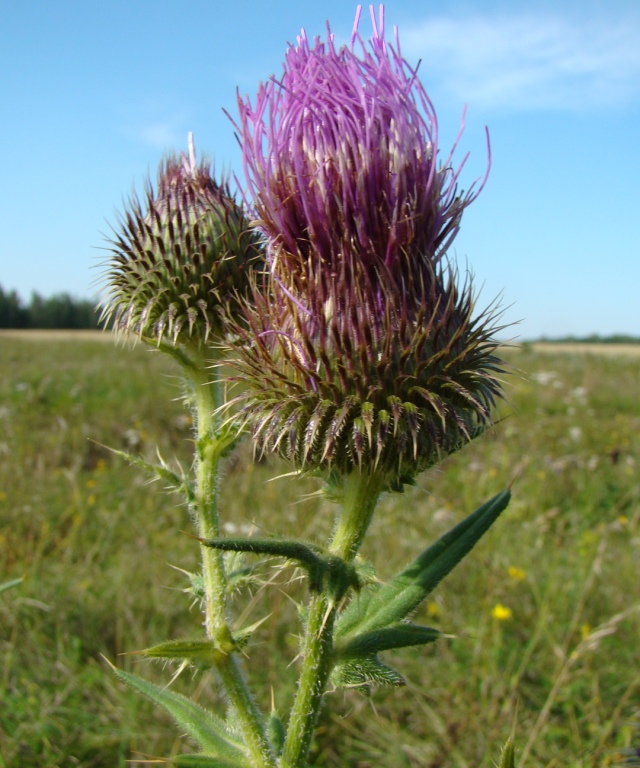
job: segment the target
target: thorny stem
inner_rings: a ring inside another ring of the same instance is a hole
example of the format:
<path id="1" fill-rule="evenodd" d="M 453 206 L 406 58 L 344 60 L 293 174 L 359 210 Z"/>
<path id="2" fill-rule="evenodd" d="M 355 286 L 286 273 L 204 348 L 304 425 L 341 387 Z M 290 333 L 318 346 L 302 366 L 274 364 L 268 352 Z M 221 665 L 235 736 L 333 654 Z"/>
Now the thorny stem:
<path id="1" fill-rule="evenodd" d="M 247 748 L 251 752 L 254 768 L 275 768 L 276 764 L 264 732 L 263 719 L 249 691 L 235 654 L 235 645 L 227 619 L 227 585 L 222 553 L 214 549 L 201 545 L 205 599 L 205 623 L 207 636 L 216 646 L 215 660 L 217 671 L 229 700 L 237 715 Z M 193 367 L 183 366 L 193 388 L 197 426 L 195 511 L 199 537 L 206 539 L 216 538 L 219 534 L 218 495 L 219 466 L 223 437 L 217 434 L 216 412 L 222 401 L 220 383 L 206 366 L 204 350 L 191 350 Z"/>
<path id="2" fill-rule="evenodd" d="M 280 768 L 304 768 L 307 764 L 307 759 L 332 663 L 334 625 L 338 607 L 329 595 L 321 594 L 313 597 L 310 603 L 303 648 L 303 660 L 297 693 L 292 709 L 281 761 Z M 369 525 L 382 488 L 382 478 L 377 475 L 357 471 L 345 478 L 342 511 L 329 550 L 335 555 L 349 562 L 353 560 L 361 544 Z"/>

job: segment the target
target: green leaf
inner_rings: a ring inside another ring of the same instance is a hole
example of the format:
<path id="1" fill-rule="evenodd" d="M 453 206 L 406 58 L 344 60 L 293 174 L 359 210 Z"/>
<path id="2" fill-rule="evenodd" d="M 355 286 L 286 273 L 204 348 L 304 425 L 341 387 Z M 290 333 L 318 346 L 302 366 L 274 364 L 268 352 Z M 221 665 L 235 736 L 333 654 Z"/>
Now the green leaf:
<path id="1" fill-rule="evenodd" d="M 307 571 L 309 582 L 309 589 L 314 592 L 327 592 L 338 602 L 351 587 L 359 589 L 360 583 L 355 565 L 336 556 L 324 554 L 319 547 L 295 540 L 272 538 L 274 539 L 259 539 L 250 537 L 220 538 L 207 539 L 195 537 L 204 546 L 227 552 L 247 552 L 253 554 L 264 554 L 287 559 L 296 562 Z"/>
<path id="2" fill-rule="evenodd" d="M 185 659 L 191 663 L 208 666 L 212 666 L 215 662 L 216 647 L 214 643 L 208 640 L 197 640 L 179 639 L 161 643 L 139 652 L 150 658 Z"/>
<path id="3" fill-rule="evenodd" d="M 135 675 L 113 667 L 115 675 L 121 680 L 144 695 L 169 713 L 180 727 L 212 758 L 223 758 L 228 762 L 218 762 L 220 768 L 227 764 L 231 766 L 248 766 L 244 745 L 230 734 L 224 722 L 219 718 L 182 695 L 150 683 Z"/>
<path id="4" fill-rule="evenodd" d="M 272 615 L 270 614 L 260 619 L 259 619 L 251 625 L 238 629 L 234 629 L 232 634 L 233 640 L 237 648 L 241 649 L 245 647 L 257 629 Z"/>
<path id="5" fill-rule="evenodd" d="M 390 582 L 373 593 L 367 602 L 354 598 L 343 613 L 336 628 L 336 638 L 391 626 L 401 621 L 414 611 L 439 582 L 464 558 L 507 506 L 511 495 L 509 490 L 502 492 L 484 504 L 415 559 L 412 563 Z"/>
<path id="6" fill-rule="evenodd" d="M 249 763 L 245 761 L 241 762 L 225 760 L 212 755 L 202 754 L 184 754 L 172 758 L 173 764 L 178 768 L 249 768 Z"/>
<path id="7" fill-rule="evenodd" d="M 203 435 L 196 441 L 196 450 L 201 460 L 206 456 L 208 461 L 215 463 L 219 461 L 223 456 L 228 455 L 235 445 L 242 431 L 235 426 L 229 423 L 224 423 L 218 431 Z"/>
<path id="8" fill-rule="evenodd" d="M 259 570 L 269 560 L 265 559 L 260 559 L 250 563 L 246 563 L 246 553 L 240 552 L 226 552 L 224 559 L 224 563 L 227 580 L 227 585 L 230 593 L 238 591 L 245 587 L 260 584 Z"/>
<path id="9" fill-rule="evenodd" d="M 171 470 L 159 454 L 160 464 L 154 464 L 126 452 L 112 448 L 108 446 L 103 446 L 113 453 L 123 458 L 132 465 L 140 468 L 151 474 L 154 479 L 159 479 L 165 482 L 168 488 L 185 496 L 188 503 L 192 503 L 195 498 L 193 484 L 185 475 L 181 476 Z"/>
<path id="10" fill-rule="evenodd" d="M 199 368 L 195 361 L 190 358 L 182 349 L 164 341 L 158 341 L 150 337 L 142 336 L 141 340 L 153 347 L 155 347 L 172 357 L 182 366 L 184 370 L 190 373 L 199 373 Z"/>
<path id="11" fill-rule="evenodd" d="M 8 581 L 0 585 L 0 593 L 1 593 L 14 587 L 19 585 L 23 580 L 23 576 L 15 579 Z"/>
<path id="12" fill-rule="evenodd" d="M 183 590 L 187 594 L 192 594 L 196 599 L 204 600 L 206 596 L 204 581 L 204 576 L 200 573 L 194 573 L 183 570 L 174 566 L 170 566 L 188 576 L 191 586 Z"/>
<path id="13" fill-rule="evenodd" d="M 281 755 L 285 740 L 286 734 L 284 723 L 275 709 L 270 716 L 267 727 L 267 732 L 269 740 L 277 756 Z"/>
<path id="14" fill-rule="evenodd" d="M 513 738 L 510 737 L 502 748 L 500 760 L 498 768 L 515 768 L 515 748 Z"/>
<path id="15" fill-rule="evenodd" d="M 441 634 L 437 629 L 421 626 L 411 623 L 400 623 L 392 626 L 358 634 L 352 637 L 346 642 L 336 644 L 335 650 L 339 657 L 361 656 L 373 654 L 392 649 L 413 646 L 423 645 L 436 641 Z"/>
<path id="16" fill-rule="evenodd" d="M 359 687 L 367 689 L 372 686 L 405 686 L 405 680 L 396 670 L 384 663 L 376 655 L 363 655 L 363 656 L 341 660 L 336 663 L 331 674 L 331 682 L 338 687 Z"/>
<path id="17" fill-rule="evenodd" d="M 254 554 L 264 554 L 282 557 L 299 562 L 306 565 L 316 565 L 320 559 L 318 554 L 320 550 L 318 547 L 294 540 L 272 538 L 274 539 L 261 539 L 249 537 L 198 539 L 203 545 L 223 551 L 247 552 Z"/>

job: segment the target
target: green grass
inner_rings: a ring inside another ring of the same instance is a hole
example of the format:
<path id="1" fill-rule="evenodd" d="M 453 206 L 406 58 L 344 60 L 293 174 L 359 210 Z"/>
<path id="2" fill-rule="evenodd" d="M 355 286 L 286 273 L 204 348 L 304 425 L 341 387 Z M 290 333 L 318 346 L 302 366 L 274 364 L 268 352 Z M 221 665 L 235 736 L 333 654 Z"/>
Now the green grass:
<path id="1" fill-rule="evenodd" d="M 369 699 L 354 691 L 332 693 L 323 714 L 313 756 L 315 765 L 363 768 L 488 767 L 497 762 L 516 715 L 516 764 L 526 756 L 526 765 L 582 768 L 612 764 L 616 750 L 635 738 L 630 722 L 640 697 L 640 358 L 539 354 L 530 348 L 509 355 L 518 372 L 510 378 L 509 401 L 497 430 L 422 477 L 417 488 L 382 501 L 363 553 L 386 579 L 449 527 L 510 482 L 515 496 L 507 512 L 463 564 L 438 589 L 416 618 L 452 635 L 435 646 L 386 655 L 410 683 L 400 690 L 381 689 Z M 190 465 L 191 430 L 172 363 L 157 353 L 92 341 L 54 342 L 0 338 L 0 584 L 23 577 L 22 582 L 0 592 L 0 768 L 144 765 L 144 758 L 165 757 L 188 747 L 170 722 L 148 703 L 116 682 L 100 655 L 163 685 L 174 671 L 125 654 L 167 639 L 200 634 L 202 617 L 183 593 L 185 577 L 172 567 L 196 569 L 198 549 L 182 531 L 191 529 L 188 514 L 178 501 L 102 446 L 107 445 L 155 459 L 156 443 L 165 459 Z M 332 514 L 329 503 L 310 495 L 319 485 L 312 479 L 269 479 L 288 470 L 283 464 L 254 464 L 245 444 L 226 464 L 222 500 L 223 518 L 241 531 L 253 526 L 264 535 L 279 531 L 319 540 L 328 535 Z M 247 652 L 247 666 L 260 703 L 268 708 L 273 686 L 281 713 L 287 710 L 295 683 L 297 609 L 286 593 L 302 599 L 304 586 L 286 583 L 294 572 L 264 571 L 277 582 L 254 595 L 239 595 L 236 607 L 248 624 L 270 614 Z M 224 707 L 210 675 L 185 673 L 173 685 L 208 706 Z M 509 618 L 494 618 L 498 604 Z"/>

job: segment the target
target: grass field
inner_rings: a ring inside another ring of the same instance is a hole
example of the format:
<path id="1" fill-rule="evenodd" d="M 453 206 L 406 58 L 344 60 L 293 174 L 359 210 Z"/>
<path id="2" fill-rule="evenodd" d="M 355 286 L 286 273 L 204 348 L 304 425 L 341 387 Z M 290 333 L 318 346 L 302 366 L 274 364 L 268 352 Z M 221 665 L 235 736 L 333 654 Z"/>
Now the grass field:
<path id="1" fill-rule="evenodd" d="M 314 748 L 314 765 L 362 768 L 490 768 L 517 717 L 516 743 L 519 766 L 583 768 L 613 764 L 617 749 L 639 739 L 630 722 L 640 703 L 640 355 L 525 349 L 508 352 L 515 371 L 497 430 L 422 477 L 416 489 L 383 500 L 363 552 L 385 579 L 478 504 L 513 482 L 513 501 L 506 513 L 469 557 L 437 590 L 417 618 L 452 635 L 435 646 L 387 656 L 410 682 L 402 689 L 380 689 L 369 699 L 354 691 L 331 693 Z M 141 347 L 123 348 L 89 336 L 72 340 L 43 336 L 0 336 L 0 584 L 22 577 L 22 583 L 0 593 L 0 766 L 4 768 L 121 767 L 175 754 L 188 746 L 165 717 L 114 679 L 102 657 L 164 685 L 173 672 L 126 654 L 166 639 L 199 634 L 201 616 L 181 591 L 187 585 L 178 568 L 195 569 L 199 552 L 183 531 L 191 527 L 186 510 L 102 445 L 154 458 L 157 444 L 163 457 L 188 465 L 192 451 L 190 420 L 179 399 L 180 385 L 170 361 Z M 244 444 L 226 464 L 221 508 L 229 530 L 283 531 L 313 539 L 325 537 L 330 525 L 328 502 L 308 495 L 319 487 L 314 479 L 268 479 L 287 470 L 282 464 L 252 464 L 249 447 Z M 236 610 L 253 620 L 270 615 L 247 652 L 253 687 L 267 709 L 273 687 L 285 712 L 295 684 L 297 613 L 287 594 L 302 595 L 302 584 L 287 585 L 291 570 L 282 572 L 257 596 L 239 595 Z M 185 673 L 172 685 L 208 706 L 222 707 L 211 675 Z"/>

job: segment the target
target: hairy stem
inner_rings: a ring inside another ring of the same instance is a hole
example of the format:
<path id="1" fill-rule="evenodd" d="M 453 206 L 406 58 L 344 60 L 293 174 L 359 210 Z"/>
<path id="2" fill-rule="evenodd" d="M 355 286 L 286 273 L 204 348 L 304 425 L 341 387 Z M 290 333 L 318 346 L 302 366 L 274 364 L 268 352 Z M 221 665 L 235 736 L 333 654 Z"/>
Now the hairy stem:
<path id="1" fill-rule="evenodd" d="M 330 596 L 321 594 L 313 597 L 310 603 L 303 648 L 303 659 L 296 697 L 292 709 L 281 761 L 281 768 L 304 768 L 307 764 L 307 759 L 332 664 L 334 624 L 338 607 Z M 369 525 L 382 488 L 382 478 L 376 475 L 354 472 L 345 479 L 341 514 L 330 545 L 330 552 L 348 562 L 354 560 Z"/>
<path id="2" fill-rule="evenodd" d="M 275 768 L 276 763 L 265 735 L 263 718 L 250 694 L 235 653 L 235 645 L 227 619 L 227 584 L 222 552 L 201 545 L 205 598 L 205 621 L 207 637 L 216 645 L 215 661 L 217 670 L 225 692 L 238 717 L 245 743 L 251 753 L 254 768 Z M 209 539 L 219 536 L 218 491 L 219 464 L 223 438 L 218 432 L 216 412 L 221 403 L 220 383 L 206 366 L 206 355 L 200 350 L 193 354 L 193 367 L 183 366 L 193 387 L 197 428 L 195 510 L 199 537 Z"/>

